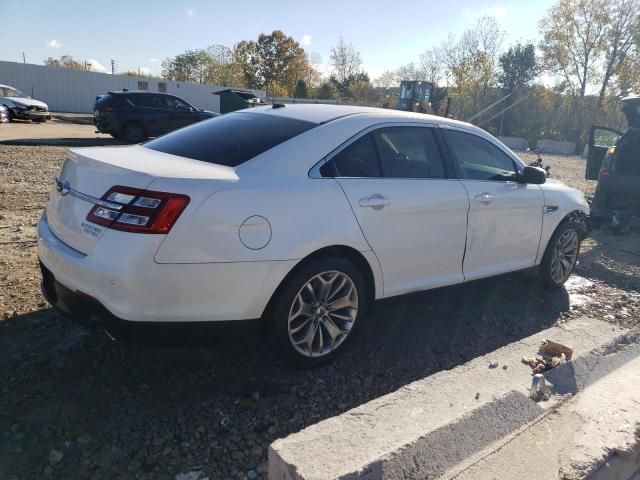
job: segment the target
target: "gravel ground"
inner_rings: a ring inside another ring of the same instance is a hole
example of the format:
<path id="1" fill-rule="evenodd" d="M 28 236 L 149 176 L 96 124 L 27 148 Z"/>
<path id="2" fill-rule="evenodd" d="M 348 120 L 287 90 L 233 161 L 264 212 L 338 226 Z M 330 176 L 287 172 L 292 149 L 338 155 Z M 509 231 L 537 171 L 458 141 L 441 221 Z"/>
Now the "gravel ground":
<path id="1" fill-rule="evenodd" d="M 561 321 L 583 314 L 625 325 L 640 325 L 640 231 L 616 237 L 601 229 L 584 242 L 581 262 L 566 289 L 541 292 L 527 276 L 521 274 L 382 301 L 364 321 L 367 325 L 334 364 L 306 371 L 290 368 L 271 354 L 269 338 L 258 330 L 242 336 L 212 331 L 195 346 L 178 348 L 128 345 L 108 340 L 105 335 L 76 324 L 49 308 L 40 294 L 35 244 L 35 225 L 50 186 L 66 153 L 65 147 L 0 146 L 0 394 L 0 479 L 83 478 L 101 479 L 264 478 L 267 448 L 271 441 L 394 390 L 407 383 L 457 365 Z M 545 156 L 554 176 L 591 194 L 595 185 L 583 179 L 584 159 Z"/>

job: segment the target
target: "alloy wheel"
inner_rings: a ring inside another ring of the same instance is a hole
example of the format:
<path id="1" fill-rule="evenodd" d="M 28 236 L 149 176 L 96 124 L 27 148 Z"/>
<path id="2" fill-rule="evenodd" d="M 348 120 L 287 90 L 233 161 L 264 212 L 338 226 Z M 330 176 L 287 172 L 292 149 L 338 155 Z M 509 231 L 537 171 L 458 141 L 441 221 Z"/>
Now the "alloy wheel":
<path id="1" fill-rule="evenodd" d="M 291 344 L 298 353 L 306 357 L 321 357 L 334 351 L 345 341 L 352 329 L 358 313 L 358 291 L 352 279 L 344 273 L 332 270 L 319 273 L 306 282 L 295 296 L 289 311 L 288 324 L 288 331 Z"/>
<path id="2" fill-rule="evenodd" d="M 572 229 L 568 229 L 560 236 L 554 248 L 551 263 L 551 275 L 554 282 L 559 285 L 563 283 L 569 276 L 577 260 L 579 248 L 579 238 L 577 232 Z"/>

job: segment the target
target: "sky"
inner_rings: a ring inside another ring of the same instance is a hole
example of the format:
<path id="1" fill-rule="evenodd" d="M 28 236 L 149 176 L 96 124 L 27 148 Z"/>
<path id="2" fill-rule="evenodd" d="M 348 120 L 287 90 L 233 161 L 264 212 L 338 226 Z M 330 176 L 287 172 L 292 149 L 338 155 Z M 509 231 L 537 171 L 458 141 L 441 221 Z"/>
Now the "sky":
<path id="1" fill-rule="evenodd" d="M 159 74 L 162 60 L 189 49 L 202 48 L 212 44 L 232 45 L 242 40 L 256 39 L 259 34 L 279 29 L 299 42 L 307 52 L 319 54 L 323 63 L 321 71 L 328 71 L 330 51 L 341 36 L 361 53 L 364 69 L 373 80 L 386 70 L 391 70 L 410 62 L 418 62 L 420 53 L 445 41 L 450 33 L 459 36 L 484 15 L 494 16 L 506 35 L 505 47 L 517 41 L 539 40 L 538 21 L 556 0 L 442 0 L 438 1 L 324 0 L 316 2 L 275 0 L 245 1 L 194 0 L 181 1 L 149 0 L 99 2 L 94 0 L 0 0 L 0 60 L 22 62 L 24 53 L 27 63 L 42 64 L 45 58 L 67 55 L 92 64 L 92 70 L 110 72 L 112 59 L 116 61 L 117 71 L 136 70 Z"/>

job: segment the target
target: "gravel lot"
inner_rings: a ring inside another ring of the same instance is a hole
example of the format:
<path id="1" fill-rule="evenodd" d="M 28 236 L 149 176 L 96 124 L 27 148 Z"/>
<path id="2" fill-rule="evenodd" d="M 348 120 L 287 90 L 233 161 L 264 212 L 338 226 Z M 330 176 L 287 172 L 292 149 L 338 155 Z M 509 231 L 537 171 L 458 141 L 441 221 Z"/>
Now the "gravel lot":
<path id="1" fill-rule="evenodd" d="M 67 150 L 62 147 L 0 145 L 0 479 L 78 478 L 107 479 L 175 479 L 188 472 L 204 472 L 183 478 L 252 478 L 265 476 L 267 446 L 275 439 L 394 390 L 407 383 L 461 363 L 571 317 L 584 314 L 625 325 L 640 325 L 640 232 L 615 237 L 604 230 L 596 231 L 584 244 L 581 261 L 566 290 L 540 291 L 527 276 L 520 274 L 381 302 L 365 320 L 366 326 L 334 364 L 306 371 L 292 369 L 271 354 L 268 336 L 258 331 L 242 336 L 213 332 L 197 346 L 178 348 L 127 345 L 109 341 L 105 335 L 78 325 L 51 310 L 40 295 L 35 243 L 35 226 L 49 189 Z M 592 195 L 595 184 L 584 180 L 584 159 L 545 156 L 554 176 Z"/>

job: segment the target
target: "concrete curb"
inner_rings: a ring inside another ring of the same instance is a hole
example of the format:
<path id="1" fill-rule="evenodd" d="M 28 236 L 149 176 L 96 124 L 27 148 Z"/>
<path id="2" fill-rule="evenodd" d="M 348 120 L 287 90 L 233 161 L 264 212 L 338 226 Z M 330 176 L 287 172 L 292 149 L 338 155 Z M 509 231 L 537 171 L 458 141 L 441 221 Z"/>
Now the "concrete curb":
<path id="1" fill-rule="evenodd" d="M 543 418 L 550 408 L 567 397 L 556 397 L 555 401 L 536 404 L 527 397 L 532 375 L 529 367 L 521 364 L 521 357 L 535 354 L 541 341 L 547 338 L 572 345 L 575 349 L 574 368 L 581 369 L 579 361 L 590 352 L 623 338 L 625 331 L 600 321 L 583 318 L 546 330 L 448 371 L 441 372 L 410 384 L 396 391 L 273 443 L 269 450 L 269 478 L 274 480 L 380 478 L 430 478 L 454 475 L 485 456 L 521 430 Z M 491 368 L 487 366 L 493 358 L 509 368 Z M 556 378 L 557 387 L 569 392 L 573 385 L 564 385 Z"/>

